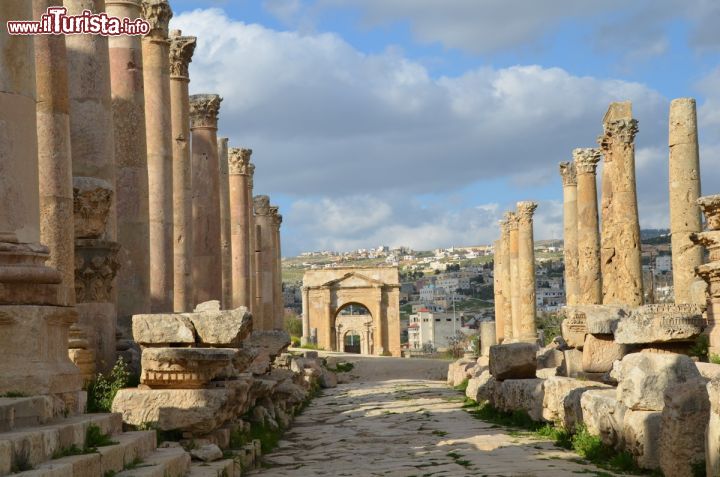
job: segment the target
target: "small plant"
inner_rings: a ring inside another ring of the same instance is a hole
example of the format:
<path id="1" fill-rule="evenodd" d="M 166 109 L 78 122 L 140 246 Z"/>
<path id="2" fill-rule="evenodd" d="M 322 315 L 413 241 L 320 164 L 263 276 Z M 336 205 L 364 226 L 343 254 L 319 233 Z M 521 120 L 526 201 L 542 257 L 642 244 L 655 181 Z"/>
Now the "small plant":
<path id="1" fill-rule="evenodd" d="M 142 458 L 138 457 L 135 457 L 132 461 L 128 463 L 124 466 L 124 470 L 132 470 L 138 468 L 144 462 Z"/>
<path id="2" fill-rule="evenodd" d="M 716 354 L 710 354 L 709 357 L 709 362 L 713 364 L 720 364 L 720 355 Z"/>
<path id="3" fill-rule="evenodd" d="M 84 449 L 80 449 L 77 445 L 73 444 L 72 446 L 65 448 L 55 450 L 52 455 L 52 459 L 59 459 L 65 457 L 84 454 L 89 453 Z"/>
<path id="4" fill-rule="evenodd" d="M 96 425 L 92 424 L 88 426 L 86 431 L 85 444 L 85 449 L 95 449 L 98 447 L 103 447 L 118 444 L 112 440 L 110 436 L 111 435 L 103 433 L 101 429 Z"/>
<path id="5" fill-rule="evenodd" d="M 95 379 L 88 384 L 87 391 L 88 412 L 110 412 L 113 400 L 119 390 L 130 385 L 131 379 L 131 374 L 127 365 L 122 358 L 119 358 L 108 376 L 98 374 Z"/>
<path id="6" fill-rule="evenodd" d="M 695 341 L 689 350 L 689 355 L 694 356 L 698 358 L 702 361 L 708 360 L 709 354 L 709 336 L 704 334 L 700 334 L 695 340 Z"/>
<path id="7" fill-rule="evenodd" d="M 452 388 L 458 391 L 465 392 L 467 388 L 469 380 L 469 378 L 465 378 L 461 383 L 453 387 L 455 388 Z"/>
<path id="8" fill-rule="evenodd" d="M 34 469 L 30 460 L 30 453 L 28 448 L 24 447 L 20 450 L 15 450 L 13 457 L 13 463 L 11 467 L 11 472 L 17 473 Z"/>
<path id="9" fill-rule="evenodd" d="M 9 391 L 3 394 L 0 394 L 0 398 L 17 398 L 28 397 L 28 394 L 25 393 L 20 391 Z"/>
<path id="10" fill-rule="evenodd" d="M 437 430 L 433 430 L 432 433 L 432 434 L 437 436 L 442 437 L 446 436 L 448 433 L 444 431 Z"/>
<path id="11" fill-rule="evenodd" d="M 322 349 L 318 347 L 318 345 L 311 343 L 307 343 L 305 344 L 300 346 L 300 348 L 304 349 L 315 350 L 320 350 Z"/>
<path id="12" fill-rule="evenodd" d="M 344 373 L 352 371 L 353 368 L 354 370 L 354 365 L 353 363 L 345 362 L 340 362 L 335 366 L 337 367 L 333 368 L 328 366 L 325 367 L 329 370 L 338 373 Z"/>

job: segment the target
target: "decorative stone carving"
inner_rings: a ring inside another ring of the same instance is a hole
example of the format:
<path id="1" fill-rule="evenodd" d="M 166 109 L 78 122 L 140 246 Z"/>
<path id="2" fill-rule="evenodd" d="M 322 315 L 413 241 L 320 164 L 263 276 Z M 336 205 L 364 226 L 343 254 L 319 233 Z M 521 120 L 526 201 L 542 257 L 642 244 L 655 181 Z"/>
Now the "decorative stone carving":
<path id="1" fill-rule="evenodd" d="M 170 49 L 169 53 L 170 69 L 170 73 L 172 77 L 181 78 L 189 78 L 189 64 L 192 60 L 193 55 L 197 44 L 197 38 L 193 36 L 181 36 L 179 31 L 173 31 L 170 36 Z"/>
<path id="2" fill-rule="evenodd" d="M 561 324 L 562 335 L 569 346 L 581 349 L 584 345 L 585 336 L 587 333 L 587 321 L 585 312 L 574 307 L 566 307 L 564 310 L 565 318 Z"/>
<path id="3" fill-rule="evenodd" d="M 596 148 L 577 148 L 573 150 L 573 155 L 576 174 L 595 174 L 597 165 L 602 158 L 602 154 L 600 150 Z"/>
<path id="4" fill-rule="evenodd" d="M 697 201 L 705 216 L 708 230 L 720 230 L 720 194 L 716 195 L 711 195 L 700 197 Z"/>
<path id="5" fill-rule="evenodd" d="M 173 16 L 172 10 L 167 0 L 142 0 L 142 16 L 150 24 L 150 31 L 147 36 L 159 39 L 166 39 L 168 36 L 168 28 L 170 20 Z"/>
<path id="6" fill-rule="evenodd" d="M 630 144 L 634 141 L 635 135 L 639 132 L 637 119 L 618 119 L 605 125 L 605 135 L 611 137 L 616 137 L 624 144 Z"/>
<path id="7" fill-rule="evenodd" d="M 600 235 L 598 223 L 596 168 L 601 157 L 600 150 L 592 148 L 578 148 L 573 150 L 573 155 L 577 178 L 576 202 L 577 214 L 577 285 L 578 289 L 577 304 L 600 304 L 602 300 L 601 266 L 600 261 Z"/>
<path id="8" fill-rule="evenodd" d="M 538 206 L 538 204 L 534 202 L 530 201 L 522 201 L 517 203 L 517 210 L 516 214 L 518 222 L 518 226 L 527 225 L 531 223 L 534 213 Z"/>
<path id="9" fill-rule="evenodd" d="M 218 117 L 222 98 L 216 94 L 198 94 L 190 96 L 190 116 L 192 128 L 217 128 Z"/>
<path id="10" fill-rule="evenodd" d="M 256 215 L 267 216 L 271 214 L 269 197 L 266 195 L 258 195 L 253 198 L 254 211 Z"/>
<path id="11" fill-rule="evenodd" d="M 249 175 L 250 163 L 252 153 L 252 149 L 240 148 L 230 148 L 228 152 L 229 174 L 234 175 Z"/>
<path id="12" fill-rule="evenodd" d="M 248 166 L 248 190 L 252 190 L 254 186 L 253 177 L 254 179 L 255 165 L 251 162 Z"/>
<path id="13" fill-rule="evenodd" d="M 656 343 L 683 341 L 691 341 L 701 333 L 707 324 L 703 316 L 704 307 L 692 304 L 653 304 L 641 306 L 631 311 L 629 316 L 619 320 L 614 331 L 615 342 L 625 344 Z"/>
<path id="14" fill-rule="evenodd" d="M 75 238 L 99 238 L 105 233 L 109 213 L 111 208 L 113 196 L 113 190 L 110 184 L 104 180 L 91 177 L 73 177 Z"/>
<path id="15" fill-rule="evenodd" d="M 106 302 L 112 302 L 113 281 L 120 267 L 117 255 L 120 246 L 116 243 L 93 239 L 76 239 L 75 260 L 75 286 L 77 303 Z"/>
<path id="16" fill-rule="evenodd" d="M 222 377 L 232 377 L 234 370 L 232 366 L 233 360 L 237 353 L 237 349 L 219 348 L 148 348 L 143 351 L 141 360 L 142 368 L 141 383 L 156 389 L 170 388 L 183 389 L 192 389 L 205 387 L 212 380 Z"/>
<path id="17" fill-rule="evenodd" d="M 559 162 L 559 168 L 563 183 L 563 186 L 568 186 L 577 185 L 577 180 L 576 173 L 575 164 L 571 162 Z"/>

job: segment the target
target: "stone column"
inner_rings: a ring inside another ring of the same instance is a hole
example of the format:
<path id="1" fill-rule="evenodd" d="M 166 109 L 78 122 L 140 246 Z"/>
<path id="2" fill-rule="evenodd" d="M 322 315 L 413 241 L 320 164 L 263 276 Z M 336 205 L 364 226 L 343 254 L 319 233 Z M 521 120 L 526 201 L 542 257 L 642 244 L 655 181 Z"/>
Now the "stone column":
<path id="1" fill-rule="evenodd" d="M 720 195 L 712 195 L 699 198 L 697 202 L 705 215 L 707 230 L 702 232 L 690 234 L 690 238 L 695 245 L 706 247 L 709 253 L 709 262 L 698 266 L 695 271 L 708 285 L 706 296 L 707 300 L 707 326 L 703 333 L 709 336 L 709 354 L 720 355 Z"/>
<path id="2" fill-rule="evenodd" d="M 252 297 L 250 286 L 251 282 L 250 269 L 251 258 L 250 227 L 250 214 L 252 210 L 248 202 L 249 178 L 249 170 L 252 149 L 230 148 L 229 153 L 229 185 L 231 236 L 232 264 L 232 308 L 243 306 L 251 308 Z"/>
<path id="3" fill-rule="evenodd" d="M 576 305 L 579 291 L 578 276 L 578 238 L 577 195 L 577 182 L 576 171 L 574 163 L 568 162 L 561 162 L 559 166 L 563 185 L 563 235 L 564 239 L 563 243 L 564 255 L 565 279 L 566 305 Z"/>
<path id="4" fill-rule="evenodd" d="M 248 179 L 247 198 L 248 210 L 249 238 L 250 268 L 249 272 L 250 280 L 250 297 L 249 301 L 251 313 L 255 314 L 255 309 L 257 301 L 257 297 L 259 296 L 258 285 L 259 284 L 256 263 L 256 229 L 253 198 L 254 180 L 255 165 L 251 162 L 248 166 Z"/>
<path id="5" fill-rule="evenodd" d="M 605 158 L 603 181 L 601 258 L 603 297 L 603 304 L 623 304 L 633 306 L 643 304 L 643 294 L 640 233 L 636 192 L 634 146 L 634 138 L 638 131 L 637 120 L 632 119 L 631 102 L 611 103 L 603 121 L 604 133 L 598 140 Z"/>
<path id="6" fill-rule="evenodd" d="M 143 18 L 150 23 L 150 31 L 142 40 L 142 48 L 144 76 L 147 153 L 149 194 L 150 279 L 151 311 L 155 313 L 172 311 L 174 306 L 173 291 L 173 277 L 174 273 L 173 258 L 174 253 L 173 236 L 173 161 L 170 86 L 170 76 L 168 26 L 173 13 L 167 0 L 142 0 Z"/>
<path id="7" fill-rule="evenodd" d="M 32 36 L 9 36 L 5 20 L 33 20 L 33 4 L 31 0 L 0 2 L 0 132 L 0 249 L 0 393 L 22 392 L 28 395 L 54 394 L 64 402 L 65 410 L 72 413 L 81 411 L 80 395 L 83 379 L 68 357 L 68 328 L 77 319 L 72 307 L 63 306 L 69 295 L 58 293 L 62 277 L 58 271 L 45 265 L 50 253 L 40 242 L 41 226 L 40 215 L 35 60 Z M 63 102 L 68 98 L 60 91 L 50 86 L 47 78 L 40 78 L 38 84 L 51 90 L 40 91 L 41 101 L 50 101 L 39 106 L 52 125 L 62 124 Z M 42 185 L 46 193 L 51 187 L 66 188 L 68 183 L 56 181 Z M 43 138 L 43 142 L 52 141 L 61 147 L 60 130 L 57 136 Z M 53 46 L 47 44 L 37 54 L 52 54 Z M 42 213 L 54 213 L 49 207 Z M 68 167 L 60 164 L 60 172 Z M 68 158 L 66 145 L 63 157 Z"/>
<path id="8" fill-rule="evenodd" d="M 496 331 L 498 328 L 495 323 L 487 321 L 480 322 L 480 350 L 478 350 L 480 356 L 489 356 L 490 346 L 497 344 Z"/>
<path id="9" fill-rule="evenodd" d="M 503 253 L 502 249 L 503 245 L 502 237 L 494 242 L 493 280 L 494 294 L 494 311 L 495 321 L 494 323 L 497 328 L 496 333 L 497 341 L 502 342 L 504 335 L 504 319 L 503 319 L 505 310 L 504 291 L 502 288 L 502 273 L 503 263 L 502 265 Z"/>
<path id="10" fill-rule="evenodd" d="M 143 82 L 142 38 L 138 35 L 108 36 L 109 46 L 110 70 L 114 141 L 116 164 L 116 192 L 119 251 L 118 260 L 120 267 L 117 277 L 118 305 L 118 324 L 125 336 L 131 338 L 131 316 L 150 312 L 150 256 L 147 151 L 145 133 L 145 104 Z M 107 15 L 135 19 L 141 16 L 141 0 L 106 0 Z"/>
<path id="11" fill-rule="evenodd" d="M 229 187 L 228 156 L 228 138 L 219 138 L 217 141 L 220 174 L 219 175 L 220 214 L 222 281 L 222 309 L 228 309 L 232 308 L 232 260 L 231 235 L 231 221 Z"/>
<path id="12" fill-rule="evenodd" d="M 573 150 L 574 163 L 577 176 L 577 236 L 578 258 L 578 291 L 577 304 L 602 304 L 602 279 L 600 261 L 600 236 L 599 232 L 596 175 L 596 167 L 601 158 L 599 149 L 587 148 Z"/>
<path id="13" fill-rule="evenodd" d="M 220 247 L 220 206 L 219 183 L 219 167 L 217 145 L 217 127 L 218 115 L 222 99 L 218 95 L 210 94 L 190 95 L 190 108 L 192 143 L 192 167 L 193 251 L 193 280 L 195 287 L 195 304 L 211 300 L 222 300 L 222 267 Z"/>
<path id="14" fill-rule="evenodd" d="M 302 328 L 303 330 L 301 340 L 301 345 L 308 344 L 312 342 L 310 333 L 309 306 L 309 288 L 303 285 L 302 292 L 303 296 L 302 303 Z M 368 346 L 369 344 L 369 335 L 368 337 Z"/>
<path id="15" fill-rule="evenodd" d="M 258 235 L 257 239 L 259 243 L 258 249 L 261 250 L 261 258 L 259 268 L 261 277 L 260 286 L 260 295 L 259 310 L 262 324 L 259 329 L 264 330 L 271 330 L 274 326 L 274 283 L 275 268 L 274 263 L 275 259 L 274 244 L 273 221 L 271 209 L 268 196 L 264 195 L 254 196 L 254 205 Z"/>
<path id="16" fill-rule="evenodd" d="M 520 309 L 519 320 L 520 318 L 518 341 L 536 342 L 537 336 L 535 320 L 536 316 L 536 290 L 533 221 L 533 216 L 537 206 L 536 202 L 524 201 L 517 203 L 518 241 L 518 281 Z"/>
<path id="17" fill-rule="evenodd" d="M 56 269 L 62 277 L 62 282 L 59 287 L 59 303 L 73 306 L 75 302 L 74 279 L 74 252 L 72 163 L 70 145 L 67 66 L 65 37 L 56 35 L 39 35 L 34 37 L 37 100 L 37 124 L 40 208 L 44 212 L 40 216 L 40 239 L 49 249 L 48 266 Z M 45 13 L 48 7 L 62 7 L 62 0 L 33 0 L 33 18 L 37 20 Z"/>
<path id="18" fill-rule="evenodd" d="M 284 306 L 282 290 L 282 269 L 281 258 L 280 235 L 280 229 L 282 221 L 282 215 L 278 213 L 279 209 L 277 206 L 271 207 L 272 217 L 273 247 L 274 256 L 273 261 L 274 270 L 273 273 L 273 289 L 274 329 L 280 330 L 284 329 Z"/>
<path id="19" fill-rule="evenodd" d="M 690 239 L 690 234 L 700 232 L 702 228 L 700 210 L 697 201 L 701 194 L 696 106 L 695 100 L 691 98 L 681 98 L 671 101 L 669 119 L 669 189 L 670 223 L 672 243 L 672 257 L 673 283 L 675 303 L 692 303 L 691 286 L 696 279 L 695 268 L 703 263 L 703 248 L 693 244 Z"/>
<path id="20" fill-rule="evenodd" d="M 78 316 L 78 336 L 86 335 L 90 350 L 94 351 L 97 371 L 105 372 L 112 368 L 116 359 L 117 295 L 114 280 L 119 268 L 117 239 L 116 174 L 113 115 L 108 38 L 98 35 L 67 35 L 65 39 L 67 47 L 71 145 L 73 172 L 75 251 L 75 284 Z M 86 9 L 98 14 L 105 11 L 105 0 L 64 0 L 69 15 L 81 15 Z"/>
<path id="21" fill-rule="evenodd" d="M 173 193 L 174 275 L 173 279 L 174 297 L 174 312 L 192 311 L 194 303 L 194 289 L 192 279 L 192 246 L 193 242 L 192 217 L 192 198 L 189 103 L 189 67 L 196 45 L 196 38 L 191 36 L 182 36 L 182 31 L 176 30 L 170 34 L 170 51 L 169 55 L 170 71 L 170 93 L 173 158 Z"/>
<path id="22" fill-rule="evenodd" d="M 519 254 L 518 219 L 517 214 L 511 212 L 505 215 L 508 224 L 509 234 L 510 279 L 511 301 L 511 326 L 510 341 L 513 342 L 518 340 L 520 336 L 521 305 L 521 293 L 519 277 Z M 508 341 L 507 332 L 506 333 L 506 341 Z"/>
<path id="23" fill-rule="evenodd" d="M 501 235 L 501 241 L 502 245 L 501 250 L 502 257 L 501 262 L 502 266 L 500 270 L 501 278 L 501 285 L 503 296 L 504 307 L 503 312 L 503 342 L 509 342 L 513 339 L 512 316 L 512 294 L 511 271 L 510 244 L 510 217 L 514 215 L 511 213 L 506 213 L 504 219 L 500 221 Z"/>

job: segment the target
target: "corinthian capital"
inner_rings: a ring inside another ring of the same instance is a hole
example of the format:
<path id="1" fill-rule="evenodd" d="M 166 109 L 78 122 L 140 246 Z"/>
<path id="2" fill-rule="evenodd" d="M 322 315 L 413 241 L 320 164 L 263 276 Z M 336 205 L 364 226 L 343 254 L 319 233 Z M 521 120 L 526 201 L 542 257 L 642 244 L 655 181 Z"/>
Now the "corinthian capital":
<path id="1" fill-rule="evenodd" d="M 229 148 L 228 155 L 229 173 L 232 175 L 249 175 L 249 169 L 252 152 L 252 149 L 238 148 Z"/>
<path id="2" fill-rule="evenodd" d="M 518 224 L 531 224 L 534 213 L 538 206 L 537 202 L 527 201 L 521 201 L 516 203 L 516 215 Z"/>
<path id="3" fill-rule="evenodd" d="M 157 39 L 168 39 L 168 28 L 170 19 L 174 16 L 168 0 L 142 0 L 142 17 L 150 24 L 150 30 L 147 36 Z"/>
<path id="4" fill-rule="evenodd" d="M 266 216 L 270 215 L 270 206 L 269 197 L 266 195 L 258 195 L 253 198 L 253 202 L 255 214 L 261 216 Z"/>
<path id="5" fill-rule="evenodd" d="M 559 162 L 559 169 L 563 182 L 563 186 L 572 186 L 577 185 L 577 181 L 576 172 L 575 166 L 573 162 Z"/>
<path id="6" fill-rule="evenodd" d="M 638 121 L 635 119 L 619 119 L 605 124 L 605 136 L 612 138 L 617 138 L 621 143 L 628 144 L 632 143 L 638 131 Z"/>
<path id="7" fill-rule="evenodd" d="M 602 157 L 601 149 L 593 148 L 578 148 L 573 150 L 573 155 L 576 172 L 578 174 L 588 174 L 590 173 L 595 174 L 597 165 Z"/>
<path id="8" fill-rule="evenodd" d="M 200 127 L 217 128 L 218 116 L 222 99 L 218 94 L 198 94 L 190 96 L 190 111 L 191 127 L 194 128 Z"/>
<path id="9" fill-rule="evenodd" d="M 248 186 L 250 190 L 252 190 L 254 186 L 254 179 L 255 165 L 251 162 L 248 166 L 247 170 L 248 174 Z"/>
<path id="10" fill-rule="evenodd" d="M 707 230 L 720 230 L 720 195 L 710 195 L 698 198 L 697 202 L 706 218 Z"/>
<path id="11" fill-rule="evenodd" d="M 174 30 L 170 36 L 170 48 L 169 52 L 170 70 L 170 77 L 189 78 L 189 64 L 192 60 L 197 41 L 197 38 L 192 36 L 182 36 L 180 30 Z"/>
<path id="12" fill-rule="evenodd" d="M 518 226 L 518 218 L 515 212 L 506 212 L 504 218 L 504 222 L 508 233 L 514 230 L 517 230 Z"/>
<path id="13" fill-rule="evenodd" d="M 275 227 L 279 228 L 281 223 L 282 223 L 282 216 L 279 212 L 279 207 L 277 206 L 271 205 L 270 208 L 270 214 L 272 222 L 272 223 Z"/>

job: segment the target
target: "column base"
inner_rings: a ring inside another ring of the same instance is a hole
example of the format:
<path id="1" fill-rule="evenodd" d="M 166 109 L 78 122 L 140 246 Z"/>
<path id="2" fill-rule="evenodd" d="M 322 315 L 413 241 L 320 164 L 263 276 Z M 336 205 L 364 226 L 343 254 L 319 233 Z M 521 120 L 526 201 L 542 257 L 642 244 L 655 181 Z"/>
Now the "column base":
<path id="1" fill-rule="evenodd" d="M 61 275 L 57 270 L 43 265 L 49 256 L 48 248 L 42 245 L 36 244 L 9 242 L 0 242 L 0 305 L 60 305 L 59 290 Z"/>
<path id="2" fill-rule="evenodd" d="M 70 307 L 26 305 L 2 305 L 0 309 L 0 346 L 3 358 L 0 362 L 0 393 L 16 392 L 28 395 L 54 395 L 66 403 L 71 411 L 81 405 L 81 398 L 83 379 L 78 369 L 68 358 L 68 329 L 76 320 L 76 311 Z"/>

